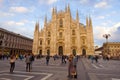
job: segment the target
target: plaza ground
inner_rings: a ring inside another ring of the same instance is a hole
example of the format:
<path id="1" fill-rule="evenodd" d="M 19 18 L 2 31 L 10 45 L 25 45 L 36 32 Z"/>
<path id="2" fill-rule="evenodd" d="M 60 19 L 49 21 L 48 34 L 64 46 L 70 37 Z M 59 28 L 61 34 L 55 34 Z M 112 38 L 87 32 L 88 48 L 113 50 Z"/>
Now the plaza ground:
<path id="1" fill-rule="evenodd" d="M 10 66 L 9 61 L 10 60 L 0 60 L 0 80 L 120 80 L 120 61 L 116 60 L 105 61 L 101 59 L 100 58 L 98 63 L 95 62 L 93 63 L 90 62 L 92 61 L 86 58 L 80 58 L 78 61 L 77 69 L 78 73 L 78 78 L 76 79 L 70 79 L 67 77 L 68 71 L 68 63 L 66 64 L 61 64 L 61 60 L 59 59 L 54 61 L 53 57 L 52 59 L 51 57 L 50 62 L 48 66 L 47 66 L 45 62 L 45 58 L 40 58 L 42 59 L 36 59 L 33 63 L 32 71 L 30 72 L 26 72 L 25 68 L 26 66 L 25 62 L 23 59 L 22 61 L 18 59 L 15 64 L 16 64 L 16 66 L 13 74 L 10 74 L 9 71 Z"/>

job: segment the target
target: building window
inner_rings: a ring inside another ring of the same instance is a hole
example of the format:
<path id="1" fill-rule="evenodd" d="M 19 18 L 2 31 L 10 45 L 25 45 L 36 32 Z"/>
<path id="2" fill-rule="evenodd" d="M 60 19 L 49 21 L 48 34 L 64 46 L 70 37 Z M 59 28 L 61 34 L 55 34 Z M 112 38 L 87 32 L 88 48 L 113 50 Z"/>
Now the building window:
<path id="1" fill-rule="evenodd" d="M 40 45 L 42 45 L 42 40 L 40 40 Z"/>
<path id="2" fill-rule="evenodd" d="M 50 44 L 50 40 L 49 39 L 47 43 L 48 43 L 49 46 Z"/>
<path id="3" fill-rule="evenodd" d="M 60 19 L 59 24 L 60 27 L 63 27 L 63 21 L 64 20 Z"/>
<path id="4" fill-rule="evenodd" d="M 48 37 L 52 36 L 51 35 L 49 31 L 48 32 Z"/>
<path id="5" fill-rule="evenodd" d="M 59 35 L 60 38 L 62 38 L 62 32 L 60 32 Z"/>
<path id="6" fill-rule="evenodd" d="M 72 35 L 75 35 L 75 30 L 72 30 Z"/>

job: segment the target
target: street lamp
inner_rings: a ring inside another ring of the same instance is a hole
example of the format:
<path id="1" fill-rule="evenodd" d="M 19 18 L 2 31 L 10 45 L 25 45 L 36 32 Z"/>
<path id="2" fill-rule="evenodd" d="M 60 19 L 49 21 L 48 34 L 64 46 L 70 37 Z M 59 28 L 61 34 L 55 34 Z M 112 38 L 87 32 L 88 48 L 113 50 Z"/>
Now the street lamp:
<path id="1" fill-rule="evenodd" d="M 112 35 L 108 34 L 104 34 L 103 37 L 106 38 L 106 46 L 108 47 L 108 38 Z M 107 47 L 107 52 L 109 55 L 109 50 Z"/>
<path id="2" fill-rule="evenodd" d="M 106 38 L 106 44 L 108 42 L 108 38 L 112 35 L 108 34 L 104 34 L 103 37 Z"/>

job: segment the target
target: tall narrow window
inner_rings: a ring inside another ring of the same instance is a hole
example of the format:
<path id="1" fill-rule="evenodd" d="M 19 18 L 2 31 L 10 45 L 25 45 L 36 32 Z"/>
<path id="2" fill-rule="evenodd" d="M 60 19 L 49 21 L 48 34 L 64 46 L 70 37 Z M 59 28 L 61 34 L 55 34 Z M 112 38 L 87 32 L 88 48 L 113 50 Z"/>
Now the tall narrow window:
<path id="1" fill-rule="evenodd" d="M 51 35 L 49 31 L 48 32 L 48 37 L 52 36 Z"/>
<path id="2" fill-rule="evenodd" d="M 48 43 L 49 46 L 50 44 L 50 40 L 49 39 L 47 43 Z"/>
<path id="3" fill-rule="evenodd" d="M 42 45 L 42 40 L 40 40 L 40 45 Z"/>
<path id="4" fill-rule="evenodd" d="M 75 30 L 72 30 L 72 35 L 75 35 Z"/>
<path id="5" fill-rule="evenodd" d="M 63 27 L 63 21 L 64 20 L 60 19 L 59 24 L 60 27 Z"/>

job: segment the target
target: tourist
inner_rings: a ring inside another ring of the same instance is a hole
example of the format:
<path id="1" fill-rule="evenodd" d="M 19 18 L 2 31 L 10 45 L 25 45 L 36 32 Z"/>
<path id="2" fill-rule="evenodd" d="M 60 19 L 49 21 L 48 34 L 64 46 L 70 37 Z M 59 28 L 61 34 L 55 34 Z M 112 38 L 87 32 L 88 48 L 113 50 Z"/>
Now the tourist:
<path id="1" fill-rule="evenodd" d="M 68 77 L 71 78 L 72 76 L 73 64 L 73 55 L 71 54 L 68 59 L 69 60 L 68 69 Z"/>
<path id="2" fill-rule="evenodd" d="M 77 57 L 75 52 L 73 55 L 73 66 L 75 70 L 74 74 L 73 75 L 74 78 L 77 78 L 77 60 L 78 62 Z"/>
<path id="3" fill-rule="evenodd" d="M 30 72 L 31 68 L 31 58 L 30 54 L 27 54 L 26 57 L 26 61 L 25 59 L 26 65 L 26 72 Z"/>
<path id="4" fill-rule="evenodd" d="M 15 63 L 16 57 L 13 53 L 10 57 L 10 73 L 13 73 L 15 67 Z"/>
<path id="5" fill-rule="evenodd" d="M 46 65 L 50 64 L 49 63 L 49 61 L 50 57 L 49 54 L 47 54 L 46 59 Z"/>

